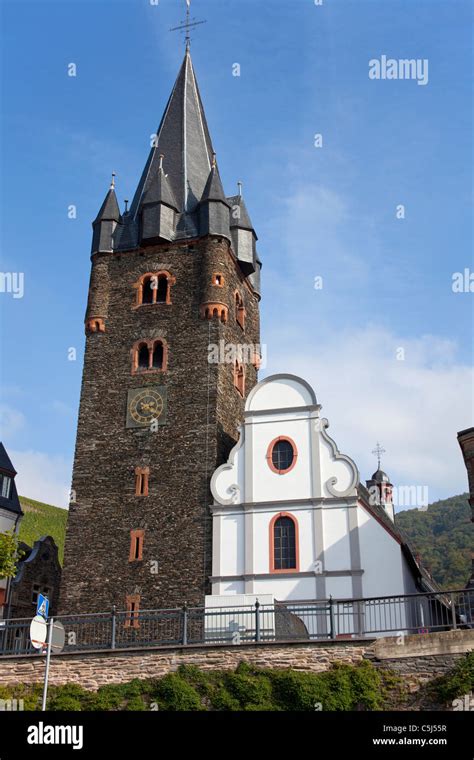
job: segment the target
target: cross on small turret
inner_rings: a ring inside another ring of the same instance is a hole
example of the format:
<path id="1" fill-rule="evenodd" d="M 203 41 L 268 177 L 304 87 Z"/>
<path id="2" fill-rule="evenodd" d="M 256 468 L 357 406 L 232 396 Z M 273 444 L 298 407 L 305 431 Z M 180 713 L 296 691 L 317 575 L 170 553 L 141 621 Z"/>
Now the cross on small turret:
<path id="1" fill-rule="evenodd" d="M 378 469 L 380 469 L 381 459 L 381 455 L 387 452 L 386 451 L 379 442 L 377 442 L 376 446 L 372 451 L 373 454 L 377 456 L 378 464 Z"/>
<path id="2" fill-rule="evenodd" d="M 185 0 L 186 4 L 186 20 L 176 27 L 171 28 L 170 31 L 185 31 L 185 36 L 186 48 L 189 49 L 191 40 L 190 33 L 190 29 L 202 24 L 206 23 L 206 20 L 197 21 L 193 18 L 191 21 L 190 14 L 190 6 L 191 0 Z"/>

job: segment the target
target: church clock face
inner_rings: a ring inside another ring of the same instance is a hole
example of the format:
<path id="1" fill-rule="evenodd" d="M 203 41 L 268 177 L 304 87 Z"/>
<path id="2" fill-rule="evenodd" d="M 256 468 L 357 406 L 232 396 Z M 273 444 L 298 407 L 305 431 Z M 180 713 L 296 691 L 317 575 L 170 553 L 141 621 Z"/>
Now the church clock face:
<path id="1" fill-rule="evenodd" d="M 126 428 L 133 428 L 148 427 L 153 424 L 163 425 L 166 421 L 166 413 L 167 409 L 166 398 L 166 388 L 159 386 L 152 386 L 148 387 L 135 389 L 128 392 L 127 405 L 127 415 Z"/>

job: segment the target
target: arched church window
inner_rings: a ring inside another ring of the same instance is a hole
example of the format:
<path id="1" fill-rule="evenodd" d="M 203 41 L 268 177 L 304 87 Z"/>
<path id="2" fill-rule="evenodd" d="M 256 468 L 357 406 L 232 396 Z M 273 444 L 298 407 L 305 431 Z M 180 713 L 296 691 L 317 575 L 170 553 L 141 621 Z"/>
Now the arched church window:
<path id="1" fill-rule="evenodd" d="M 238 291 L 236 291 L 234 296 L 235 300 L 235 317 L 237 322 L 243 330 L 244 329 L 245 323 L 245 313 L 246 315 L 244 304 L 242 297 Z"/>
<path id="2" fill-rule="evenodd" d="M 296 519 L 291 515 L 287 513 L 281 513 L 274 517 L 270 526 L 270 572 L 299 571 L 298 527 Z"/>
<path id="3" fill-rule="evenodd" d="M 290 438 L 280 436 L 272 441 L 268 448 L 266 457 L 269 465 L 273 472 L 280 474 L 284 474 L 292 470 L 296 463 L 297 457 L 297 451 L 295 443 Z"/>
<path id="4" fill-rule="evenodd" d="M 147 467 L 135 467 L 135 495 L 140 496 L 148 496 L 148 491 L 149 468 Z"/>
<path id="5" fill-rule="evenodd" d="M 138 353 L 138 369 L 149 369 L 149 349 L 148 344 L 144 343 L 139 346 Z"/>
<path id="6" fill-rule="evenodd" d="M 168 349 L 165 339 L 152 340 L 148 339 L 146 340 L 137 341 L 132 348 L 132 374 L 154 372 L 167 370 L 167 365 Z"/>
<path id="7" fill-rule="evenodd" d="M 149 276 L 144 279 L 142 289 L 142 295 L 141 302 L 144 304 L 149 304 L 153 303 L 154 290 L 153 285 L 153 277 Z"/>
<path id="8" fill-rule="evenodd" d="M 143 558 L 143 554 L 144 530 L 130 530 L 130 545 L 129 560 L 130 562 L 137 561 L 141 561 Z"/>
<path id="9" fill-rule="evenodd" d="M 162 341 L 156 341 L 153 348 L 152 361 L 152 367 L 156 369 L 163 369 L 164 349 Z"/>
<path id="10" fill-rule="evenodd" d="M 166 275 L 161 275 L 156 278 L 156 302 L 161 303 L 166 303 L 168 299 L 168 280 Z"/>
<path id="11" fill-rule="evenodd" d="M 234 377 L 234 386 L 238 391 L 243 398 L 245 395 L 245 369 L 244 364 L 237 361 L 234 362 L 234 369 L 233 373 Z"/>
<path id="12" fill-rule="evenodd" d="M 137 297 L 136 306 L 155 304 L 171 304 L 171 287 L 176 281 L 175 277 L 166 271 L 160 271 L 158 272 L 149 272 L 142 276 L 134 286 L 137 291 Z"/>

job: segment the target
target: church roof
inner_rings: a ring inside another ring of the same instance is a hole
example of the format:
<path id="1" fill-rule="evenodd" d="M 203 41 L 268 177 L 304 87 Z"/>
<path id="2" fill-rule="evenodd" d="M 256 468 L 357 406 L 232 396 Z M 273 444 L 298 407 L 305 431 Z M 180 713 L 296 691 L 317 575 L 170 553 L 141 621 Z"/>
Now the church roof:
<path id="1" fill-rule="evenodd" d="M 415 552 L 409 540 L 404 532 L 396 525 L 396 515 L 394 523 L 386 512 L 382 505 L 376 503 L 372 500 L 366 487 L 361 482 L 358 486 L 359 497 L 364 506 L 374 517 L 392 536 L 400 545 L 410 567 L 413 576 L 423 591 L 441 591 L 439 586 L 421 562 L 417 561 Z M 385 475 L 382 470 L 377 470 L 380 472 Z M 375 479 L 376 472 L 372 478 Z"/>
<path id="2" fill-rule="evenodd" d="M 113 187 L 111 186 L 107 193 L 103 203 L 94 222 L 94 223 L 102 221 L 113 221 L 120 222 L 120 211 L 115 191 Z"/>
<path id="3" fill-rule="evenodd" d="M 160 154 L 164 154 L 163 167 L 169 179 L 169 183 L 180 212 L 193 212 L 201 199 L 212 165 L 213 148 L 189 50 L 187 50 L 162 119 L 157 131 L 156 144 L 152 147 L 130 209 L 132 217 L 137 217 L 143 196 L 147 191 L 158 171 Z"/>
<path id="4" fill-rule="evenodd" d="M 372 476 L 372 481 L 376 481 L 374 482 L 379 483 L 385 482 L 386 483 L 390 483 L 390 481 L 389 477 L 385 472 L 380 469 L 378 469 Z"/>

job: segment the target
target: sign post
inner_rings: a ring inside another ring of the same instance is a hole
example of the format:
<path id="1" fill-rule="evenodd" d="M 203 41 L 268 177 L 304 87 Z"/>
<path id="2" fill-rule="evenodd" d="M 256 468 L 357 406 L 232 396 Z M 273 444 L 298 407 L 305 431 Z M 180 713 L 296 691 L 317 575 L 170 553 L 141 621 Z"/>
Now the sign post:
<path id="1" fill-rule="evenodd" d="M 46 660 L 44 682 L 43 688 L 42 703 L 42 711 L 46 711 L 47 692 L 48 686 L 49 672 L 51 652 L 51 648 L 53 628 L 54 619 L 51 618 L 48 625 L 48 632 L 47 645 Z"/>
<path id="2" fill-rule="evenodd" d="M 64 627 L 60 621 L 55 622 L 52 617 L 48 622 L 47 618 L 49 607 L 49 601 L 47 597 L 38 596 L 38 613 L 32 621 L 30 627 L 30 639 L 33 646 L 46 654 L 45 672 L 42 699 L 42 711 L 46 711 L 47 695 L 51 654 L 62 651 L 65 641 L 65 632 Z"/>

